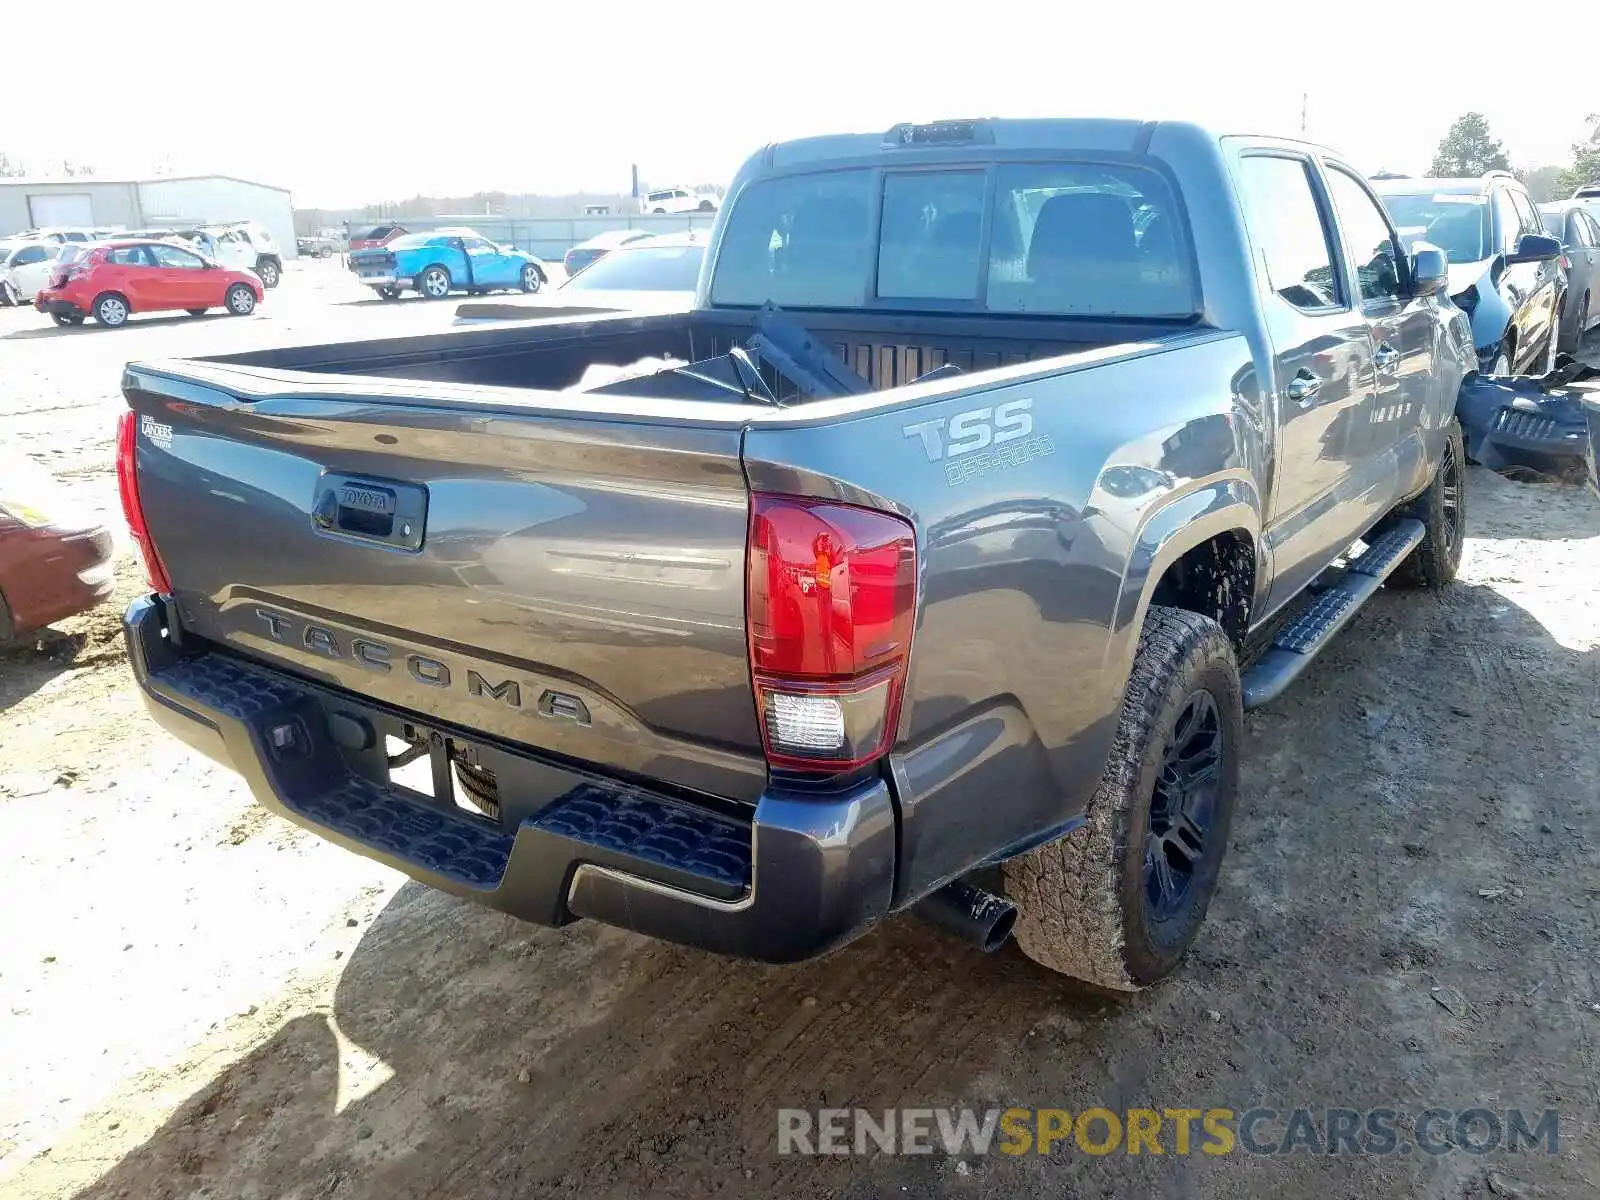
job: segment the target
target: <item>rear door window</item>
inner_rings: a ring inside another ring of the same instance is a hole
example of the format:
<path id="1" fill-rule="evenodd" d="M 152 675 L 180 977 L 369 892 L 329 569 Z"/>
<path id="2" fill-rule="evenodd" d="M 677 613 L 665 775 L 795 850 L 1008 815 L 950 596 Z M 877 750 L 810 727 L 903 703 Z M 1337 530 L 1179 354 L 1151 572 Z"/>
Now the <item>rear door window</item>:
<path id="1" fill-rule="evenodd" d="M 1343 290 L 1334 268 L 1333 241 L 1326 226 L 1309 176 L 1309 163 L 1301 158 L 1251 154 L 1241 161 L 1239 185 L 1250 237 L 1259 250 L 1270 288 L 1285 301 L 1302 310 L 1333 310 L 1344 306 Z"/>
<path id="2" fill-rule="evenodd" d="M 166 268 L 190 270 L 203 270 L 206 264 L 199 256 L 175 246 L 155 244 L 146 248 L 154 257 L 159 266 Z"/>
<path id="3" fill-rule="evenodd" d="M 1343 226 L 1347 246 L 1353 255 L 1359 293 L 1363 303 L 1387 303 L 1399 299 L 1402 290 L 1395 241 L 1384 213 L 1354 176 L 1331 165 L 1326 174 L 1335 209 Z"/>

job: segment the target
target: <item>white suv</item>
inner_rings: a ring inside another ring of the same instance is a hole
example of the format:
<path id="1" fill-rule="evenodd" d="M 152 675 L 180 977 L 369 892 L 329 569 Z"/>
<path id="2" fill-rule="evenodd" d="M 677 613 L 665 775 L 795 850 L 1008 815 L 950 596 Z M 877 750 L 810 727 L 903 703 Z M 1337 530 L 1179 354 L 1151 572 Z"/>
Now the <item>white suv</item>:
<path id="1" fill-rule="evenodd" d="M 258 222 L 242 222 L 227 225 L 207 226 L 177 232 L 176 236 L 184 238 L 223 265 L 255 272 L 266 288 L 275 288 L 281 280 L 282 257 L 274 237 Z"/>
<path id="2" fill-rule="evenodd" d="M 712 191 L 693 191 L 687 188 L 677 187 L 648 192 L 641 202 L 641 210 L 646 213 L 661 214 L 666 213 L 707 212 L 715 211 L 719 204 L 719 197 Z"/>

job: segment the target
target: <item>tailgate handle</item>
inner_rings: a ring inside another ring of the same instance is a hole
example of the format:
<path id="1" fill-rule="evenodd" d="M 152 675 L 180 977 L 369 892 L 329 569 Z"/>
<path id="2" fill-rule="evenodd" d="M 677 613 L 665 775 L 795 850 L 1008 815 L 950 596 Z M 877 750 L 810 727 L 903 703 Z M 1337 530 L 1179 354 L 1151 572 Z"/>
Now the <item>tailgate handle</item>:
<path id="1" fill-rule="evenodd" d="M 423 540 L 427 500 L 426 489 L 420 485 L 324 472 L 319 479 L 311 514 L 314 525 L 323 533 L 377 543 L 412 551 L 419 550 Z"/>

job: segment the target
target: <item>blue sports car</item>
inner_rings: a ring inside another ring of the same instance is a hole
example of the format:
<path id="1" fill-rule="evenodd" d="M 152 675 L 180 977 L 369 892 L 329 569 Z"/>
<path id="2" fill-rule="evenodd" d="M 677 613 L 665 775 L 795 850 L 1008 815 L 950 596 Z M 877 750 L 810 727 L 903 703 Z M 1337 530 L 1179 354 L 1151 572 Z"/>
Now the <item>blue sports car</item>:
<path id="1" fill-rule="evenodd" d="M 498 290 L 537 292 L 549 281 L 545 264 L 533 255 L 512 247 L 497 245 L 469 228 L 450 228 L 401 236 L 380 248 L 352 252 L 349 257 L 350 267 L 360 282 L 373 288 L 382 299 L 397 299 L 404 290 L 413 289 L 426 298 L 442 299 L 455 290 L 475 294 Z"/>

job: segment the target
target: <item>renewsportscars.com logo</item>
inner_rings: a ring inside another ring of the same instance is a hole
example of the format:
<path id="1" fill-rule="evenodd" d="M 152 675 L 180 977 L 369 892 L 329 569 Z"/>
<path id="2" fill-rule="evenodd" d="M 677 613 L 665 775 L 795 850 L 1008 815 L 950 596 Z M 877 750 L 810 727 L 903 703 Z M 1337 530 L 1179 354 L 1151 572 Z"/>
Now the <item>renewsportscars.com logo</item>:
<path id="1" fill-rule="evenodd" d="M 778 1110 L 778 1153 L 787 1155 L 962 1154 L 1047 1155 L 1059 1150 L 1094 1155 L 1227 1155 L 1241 1152 L 1259 1157 L 1292 1154 L 1379 1156 L 1420 1154 L 1435 1157 L 1456 1152 L 1480 1155 L 1541 1149 L 1549 1155 L 1560 1152 L 1559 1112 L 1547 1109 L 1531 1116 L 1519 1110 L 1429 1108 L 1418 1113 L 1394 1109 L 1296 1108 L 1287 1112 L 1261 1106 L 1240 1112 L 1227 1108 L 1137 1108 L 1118 1111 L 1092 1106 L 1083 1110 L 942 1108 Z"/>

